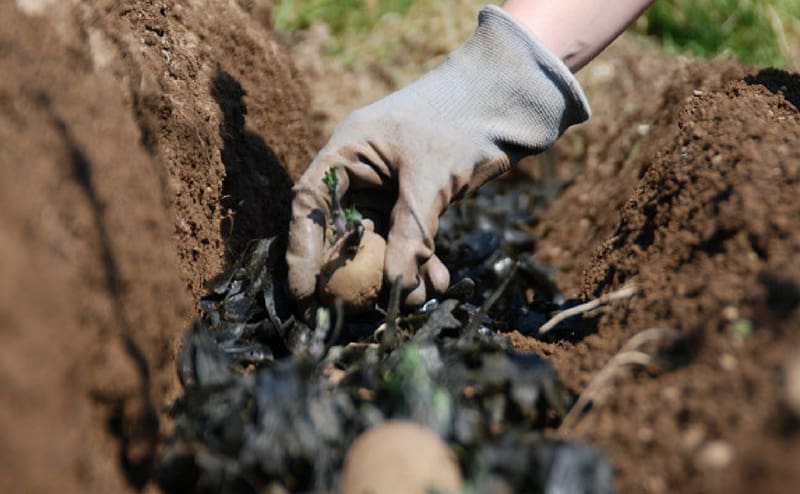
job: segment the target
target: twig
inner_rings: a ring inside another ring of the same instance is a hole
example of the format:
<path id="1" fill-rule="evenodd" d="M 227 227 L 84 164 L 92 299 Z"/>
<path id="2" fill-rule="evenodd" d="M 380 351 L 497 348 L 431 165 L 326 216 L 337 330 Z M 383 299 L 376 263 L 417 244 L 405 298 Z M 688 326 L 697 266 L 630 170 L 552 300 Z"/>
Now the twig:
<path id="1" fill-rule="evenodd" d="M 503 293 L 504 293 L 519 267 L 519 262 L 515 262 L 510 269 L 500 284 L 490 295 L 484 302 L 480 308 L 475 313 L 465 328 L 463 333 L 469 335 L 477 332 L 482 321 L 483 316 L 487 314 Z"/>
<path id="2" fill-rule="evenodd" d="M 380 345 L 383 350 L 388 350 L 393 348 L 397 343 L 399 338 L 398 333 L 397 321 L 400 313 L 401 283 L 401 279 L 399 275 L 394 281 L 390 290 L 388 310 L 386 316 L 385 329 L 380 340 Z"/>
<path id="3" fill-rule="evenodd" d="M 673 338 L 675 333 L 670 330 L 659 328 L 651 328 L 642 331 L 631 337 L 628 341 L 591 380 L 562 421 L 561 429 L 569 429 L 576 424 L 589 404 L 599 402 L 602 396 L 604 396 L 613 379 L 621 374 L 623 369 L 635 366 L 645 367 L 653 363 L 653 356 L 640 350 L 643 346 L 652 342 Z"/>
<path id="4" fill-rule="evenodd" d="M 634 285 L 627 285 L 615 291 L 605 294 L 598 298 L 565 310 L 560 312 L 554 316 L 539 328 L 539 335 L 543 335 L 551 330 L 564 320 L 593 310 L 601 306 L 611 302 L 628 298 L 638 293 L 638 288 Z"/>

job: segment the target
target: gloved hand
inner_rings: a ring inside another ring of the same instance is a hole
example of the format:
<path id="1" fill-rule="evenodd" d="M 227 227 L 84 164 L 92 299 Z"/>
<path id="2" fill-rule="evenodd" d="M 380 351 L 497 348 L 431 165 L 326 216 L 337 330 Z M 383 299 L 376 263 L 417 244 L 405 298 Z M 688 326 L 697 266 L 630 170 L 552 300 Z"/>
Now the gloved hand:
<path id="1" fill-rule="evenodd" d="M 399 91 L 357 111 L 344 120 L 295 186 L 287 257 L 290 289 L 301 302 L 313 295 L 320 271 L 331 199 L 322 177 L 329 168 L 336 167 L 339 178 L 338 196 L 375 220 L 377 232 L 387 235 L 384 278 L 391 283 L 399 276 L 404 289 L 410 291 L 406 303 L 421 304 L 429 295 L 446 290 L 449 284 L 449 272 L 434 254 L 434 237 L 438 228 L 438 219 L 449 204 L 509 169 L 521 158 L 547 149 L 569 126 L 586 120 L 591 112 L 582 90 L 568 68 L 505 11 L 492 5 L 481 9 L 477 30 L 467 43 L 453 52 L 441 66 Z"/>

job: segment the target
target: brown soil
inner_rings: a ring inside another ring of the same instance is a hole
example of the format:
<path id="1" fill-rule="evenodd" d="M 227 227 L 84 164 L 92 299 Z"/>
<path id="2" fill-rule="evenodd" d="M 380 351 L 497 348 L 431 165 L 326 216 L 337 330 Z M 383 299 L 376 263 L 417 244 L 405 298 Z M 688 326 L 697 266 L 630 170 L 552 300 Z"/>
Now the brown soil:
<path id="1" fill-rule="evenodd" d="M 331 126 L 312 132 L 305 118 L 314 113 L 298 73 L 271 35 L 265 1 L 177 2 L 19 0 L 0 2 L 0 268 L 0 336 L 0 492 L 123 492 L 155 489 L 148 483 L 160 440 L 170 427 L 163 414 L 175 391 L 174 351 L 206 281 L 251 238 L 275 234 L 286 226 L 289 186 L 313 156 L 313 145 Z M 784 365 L 798 350 L 800 255 L 800 208 L 795 196 L 800 186 L 800 91 L 797 77 L 769 71 L 746 79 L 744 69 L 730 62 L 690 63 L 614 47 L 585 71 L 597 118 L 567 135 L 549 156 L 569 169 L 584 169 L 537 222 L 537 257 L 559 268 L 558 281 L 567 293 L 594 296 L 635 280 L 643 293 L 597 318 L 595 332 L 574 343 L 546 344 L 515 335 L 518 347 L 550 355 L 569 387 L 579 392 L 634 333 L 653 325 L 671 328 L 681 337 L 663 352 L 661 364 L 616 381 L 612 393 L 563 435 L 585 439 L 608 451 L 615 463 L 620 492 L 782 492 L 799 481 L 800 421 L 788 405 Z M 370 100 L 375 93 L 337 81 L 336 86 Z"/>
<path id="2" fill-rule="evenodd" d="M 708 62 L 668 59 L 629 43 L 612 46 L 613 53 L 604 55 L 599 66 L 591 65 L 586 70 L 609 74 L 599 81 L 590 74 L 582 81 L 589 89 L 594 115 L 590 122 L 572 130 L 552 149 L 552 160 L 569 175 L 575 175 L 574 180 L 541 215 L 535 230 L 538 242 L 536 255 L 541 262 L 556 269 L 556 279 L 562 286 L 573 287 L 581 283 L 584 268 L 590 259 L 594 247 L 611 234 L 619 220 L 619 214 L 657 151 L 674 143 L 676 139 L 679 110 L 685 100 L 696 90 L 708 90 L 721 87 L 725 82 L 745 76 L 744 68 L 730 60 L 715 60 Z M 564 214 L 565 210 L 574 211 L 574 216 Z"/>
<path id="3" fill-rule="evenodd" d="M 269 25 L 259 2 L 137 2 L 133 1 L 63 2 L 22 0 L 0 2 L 0 270 L 0 335 L 0 445 L 0 492 L 126 492 L 147 484 L 160 436 L 168 426 L 161 418 L 174 386 L 176 342 L 193 315 L 193 301 L 203 290 L 204 282 L 219 271 L 226 255 L 235 253 L 247 239 L 274 233 L 286 225 L 290 177 L 298 175 L 312 155 L 306 118 L 308 98 L 295 70 L 265 28 Z"/>
<path id="4" fill-rule="evenodd" d="M 569 386 L 580 392 L 632 335 L 652 326 L 677 330 L 678 340 L 664 350 L 662 366 L 614 382 L 607 398 L 591 409 L 575 427 L 558 433 L 588 440 L 610 453 L 616 466 L 620 492 L 781 492 L 800 481 L 797 468 L 800 451 L 800 418 L 789 411 L 784 367 L 800 347 L 800 338 L 794 330 L 800 323 L 800 205 L 795 198 L 800 185 L 800 76 L 767 70 L 724 85 L 706 83 L 705 69 L 697 67 L 676 79 L 652 125 L 657 134 L 630 171 L 623 167 L 590 185 L 593 170 L 569 187 L 538 226 L 546 234 L 542 245 L 558 245 L 557 232 L 564 247 L 585 268 L 582 283 L 576 275 L 562 277 L 564 288 L 591 298 L 634 281 L 642 290 L 641 295 L 606 312 L 596 322 L 596 333 L 574 344 L 549 345 L 515 336 L 518 346 L 548 354 Z M 628 197 L 621 209 L 604 193 L 606 189 Z M 573 228 L 586 219 L 602 224 L 594 230 Z M 579 207 L 564 207 L 582 197 Z M 676 114 L 676 126 L 664 115 Z M 595 218 L 586 211 L 602 211 Z"/>

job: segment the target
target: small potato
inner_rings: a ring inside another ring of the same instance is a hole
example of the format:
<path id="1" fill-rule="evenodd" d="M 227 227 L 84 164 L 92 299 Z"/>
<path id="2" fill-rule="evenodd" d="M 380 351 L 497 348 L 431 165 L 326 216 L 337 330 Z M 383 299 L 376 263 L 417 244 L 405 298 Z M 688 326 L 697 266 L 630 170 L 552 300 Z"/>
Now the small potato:
<path id="1" fill-rule="evenodd" d="M 365 230 L 355 253 L 342 253 L 331 261 L 323 269 L 319 285 L 319 293 L 324 303 L 331 304 L 338 298 L 342 299 L 346 311 L 353 313 L 361 312 L 369 308 L 376 300 L 381 290 L 383 282 L 383 271 L 386 246 L 385 240 L 379 235 L 369 230 Z"/>
<path id="2" fill-rule="evenodd" d="M 460 470 L 449 448 L 435 432 L 415 422 L 403 420 L 391 420 L 380 424 L 360 435 L 352 445 L 346 456 L 340 491 L 343 494 L 426 494 L 433 489 L 443 492 L 460 492 L 462 481 Z"/>

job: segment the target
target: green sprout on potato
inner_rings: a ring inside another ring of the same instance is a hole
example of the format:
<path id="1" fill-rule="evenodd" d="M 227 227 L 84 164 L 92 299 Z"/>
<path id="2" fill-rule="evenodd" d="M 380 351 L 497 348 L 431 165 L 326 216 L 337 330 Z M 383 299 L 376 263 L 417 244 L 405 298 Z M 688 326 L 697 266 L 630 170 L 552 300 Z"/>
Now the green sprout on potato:
<path id="1" fill-rule="evenodd" d="M 330 198 L 330 224 L 333 234 L 330 248 L 325 259 L 332 259 L 337 253 L 343 249 L 357 246 L 362 238 L 364 228 L 362 223 L 363 217 L 353 204 L 343 209 L 338 190 L 339 179 L 336 167 L 331 167 L 324 174 L 322 181 L 327 186 Z"/>

